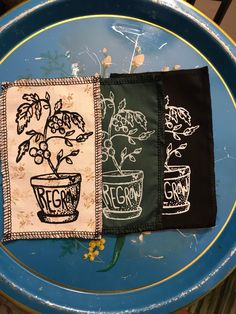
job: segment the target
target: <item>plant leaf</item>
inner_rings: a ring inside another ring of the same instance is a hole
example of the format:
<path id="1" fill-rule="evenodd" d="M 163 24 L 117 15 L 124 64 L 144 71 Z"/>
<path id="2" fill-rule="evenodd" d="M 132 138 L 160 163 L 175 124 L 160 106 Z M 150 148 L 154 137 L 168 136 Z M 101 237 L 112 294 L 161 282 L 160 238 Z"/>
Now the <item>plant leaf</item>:
<path id="1" fill-rule="evenodd" d="M 179 140 L 181 140 L 180 136 L 176 133 L 173 133 L 173 135 L 174 139 Z"/>
<path id="2" fill-rule="evenodd" d="M 167 154 L 172 151 L 172 147 L 173 149 L 172 144 L 171 142 L 167 147 L 166 151 L 167 153 Z"/>
<path id="3" fill-rule="evenodd" d="M 147 140 L 154 132 L 155 134 L 155 129 L 154 131 L 150 131 L 144 132 L 139 135 L 138 139 L 142 141 L 145 140 Z"/>
<path id="4" fill-rule="evenodd" d="M 133 154 L 140 154 L 142 152 L 142 148 L 136 148 L 133 152 Z"/>
<path id="5" fill-rule="evenodd" d="M 182 124 L 180 124 L 175 126 L 174 125 L 173 131 L 175 131 L 179 130 L 182 126 Z"/>
<path id="6" fill-rule="evenodd" d="M 173 121 L 175 121 L 175 123 L 178 123 L 178 117 L 176 109 L 172 107 L 171 109 L 170 107 L 169 114 L 170 116 Z"/>
<path id="7" fill-rule="evenodd" d="M 145 130 L 147 130 L 147 122 L 146 118 L 144 114 L 138 111 L 135 111 L 134 114 L 134 120 Z"/>
<path id="8" fill-rule="evenodd" d="M 132 111 L 126 111 L 125 119 L 126 119 L 128 125 L 130 125 L 133 129 L 134 125 L 134 115 Z"/>
<path id="9" fill-rule="evenodd" d="M 34 94 L 30 93 L 32 94 L 25 94 L 22 96 L 22 100 L 23 99 L 29 102 L 35 102 L 35 98 Z M 36 93 L 35 95 L 37 95 Z"/>
<path id="10" fill-rule="evenodd" d="M 64 125 L 70 129 L 71 128 L 70 115 L 66 113 L 63 113 L 62 119 L 64 124 L 66 124 Z"/>
<path id="11" fill-rule="evenodd" d="M 109 95 L 112 100 L 114 100 L 114 94 L 111 90 Z"/>
<path id="12" fill-rule="evenodd" d="M 136 158 L 132 155 L 129 155 L 129 160 L 132 162 L 136 162 Z"/>
<path id="13" fill-rule="evenodd" d="M 128 142 L 133 145 L 137 144 L 136 143 L 130 136 L 128 139 Z"/>
<path id="14" fill-rule="evenodd" d="M 183 133 L 185 136 L 189 136 L 193 134 L 199 127 L 199 125 L 196 126 L 187 128 L 183 131 Z"/>
<path id="15" fill-rule="evenodd" d="M 42 107 L 41 102 L 37 102 L 35 105 L 35 115 L 37 120 L 41 120 L 40 119 L 42 112 Z"/>
<path id="16" fill-rule="evenodd" d="M 123 161 L 123 159 L 127 154 L 127 147 L 125 147 L 121 152 L 121 158 Z"/>
<path id="17" fill-rule="evenodd" d="M 55 112 L 61 111 L 60 110 L 62 107 L 62 99 L 58 100 L 55 104 L 54 109 Z"/>
<path id="18" fill-rule="evenodd" d="M 26 134 L 27 135 L 35 135 L 37 132 L 34 130 L 29 130 L 31 131 L 27 131 Z"/>
<path id="19" fill-rule="evenodd" d="M 175 151 L 175 156 L 180 158 L 181 157 L 182 157 L 181 153 L 179 151 Z"/>
<path id="20" fill-rule="evenodd" d="M 71 115 L 71 120 L 74 124 L 78 126 L 78 128 L 82 130 L 83 133 L 84 131 L 84 129 L 85 123 L 82 116 L 79 114 L 75 112 L 72 112 Z"/>
<path id="21" fill-rule="evenodd" d="M 17 164 L 25 154 L 25 153 L 29 151 L 30 143 L 30 142 L 31 141 L 27 140 L 23 142 L 18 146 L 18 154 L 16 160 Z"/>
<path id="22" fill-rule="evenodd" d="M 57 160 L 60 160 L 63 156 L 63 149 L 61 149 L 59 153 L 57 155 Z"/>
<path id="23" fill-rule="evenodd" d="M 74 134 L 76 132 L 73 130 L 69 131 L 68 130 L 65 134 L 65 136 L 70 136 Z"/>
<path id="24" fill-rule="evenodd" d="M 65 140 L 65 144 L 68 146 L 73 147 L 73 145 L 70 140 L 66 139 Z"/>
<path id="25" fill-rule="evenodd" d="M 128 134 L 130 135 L 134 135 L 138 130 L 136 127 L 135 129 L 131 129 Z"/>
<path id="26" fill-rule="evenodd" d="M 82 134 L 81 134 L 76 137 L 76 141 L 79 142 L 85 142 L 93 133 L 94 132 L 90 132 Z"/>
<path id="27" fill-rule="evenodd" d="M 66 157 L 66 162 L 69 164 L 73 164 L 73 161 L 68 157 Z"/>
<path id="28" fill-rule="evenodd" d="M 42 135 L 38 133 L 35 140 L 37 143 L 39 141 Z"/>
<path id="29" fill-rule="evenodd" d="M 126 107 L 126 99 L 125 98 L 119 102 L 118 109 L 120 111 L 125 109 Z"/>
<path id="30" fill-rule="evenodd" d="M 184 109 L 186 108 L 180 107 L 176 109 L 178 110 L 178 116 L 190 126 L 191 126 L 191 117 L 188 111 L 189 110 Z"/>
<path id="31" fill-rule="evenodd" d="M 32 105 L 27 103 L 22 103 L 17 110 L 16 118 L 17 128 L 17 133 L 20 134 L 21 134 L 28 125 L 33 115 L 33 112 Z"/>
<path id="32" fill-rule="evenodd" d="M 50 96 L 48 92 L 46 92 L 45 95 L 45 99 L 49 101 L 50 100 Z"/>
<path id="33" fill-rule="evenodd" d="M 71 156 L 77 156 L 79 154 L 80 150 L 78 149 L 79 150 L 75 150 L 70 153 Z"/>
<path id="34" fill-rule="evenodd" d="M 181 144 L 178 148 L 179 149 L 185 149 L 187 147 L 187 143 L 185 143 Z"/>

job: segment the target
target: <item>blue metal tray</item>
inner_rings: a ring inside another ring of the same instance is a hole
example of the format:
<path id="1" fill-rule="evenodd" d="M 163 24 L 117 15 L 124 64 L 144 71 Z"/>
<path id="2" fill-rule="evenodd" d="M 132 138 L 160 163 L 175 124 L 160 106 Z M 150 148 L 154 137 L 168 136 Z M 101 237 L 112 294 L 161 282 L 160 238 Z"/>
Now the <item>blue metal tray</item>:
<path id="1" fill-rule="evenodd" d="M 236 147 L 235 143 L 236 125 L 236 106 L 234 101 L 236 80 L 235 45 L 220 29 L 201 14 L 182 1 L 164 0 L 95 1 L 61 0 L 47 1 L 31 0 L 0 19 L 0 81 L 37 77 L 51 77 L 77 75 L 90 75 L 103 72 L 107 76 L 111 72 L 129 72 L 137 45 L 141 48 L 144 57 L 135 72 L 155 71 L 163 69 L 182 68 L 193 68 L 208 65 L 210 74 L 213 115 L 217 200 L 218 205 L 217 224 L 215 228 L 200 230 L 176 230 L 156 232 L 149 234 L 133 234 L 118 239 L 114 236 L 106 236 L 105 248 L 94 263 L 82 259 L 87 250 L 88 242 L 70 239 L 44 240 L 20 240 L 0 245 L 0 289 L 10 297 L 32 309 L 44 313 L 125 313 L 169 313 L 191 302 L 211 289 L 234 268 L 236 260 L 236 242 L 235 238 L 236 222 L 235 202 L 236 190 L 235 178 L 236 172 Z M 104 58 L 107 53 L 110 57 L 111 64 L 104 68 Z M 29 223 L 28 217 L 22 217 L 22 223 Z M 0 209 L 2 212 L 2 188 L 0 199 Z"/>

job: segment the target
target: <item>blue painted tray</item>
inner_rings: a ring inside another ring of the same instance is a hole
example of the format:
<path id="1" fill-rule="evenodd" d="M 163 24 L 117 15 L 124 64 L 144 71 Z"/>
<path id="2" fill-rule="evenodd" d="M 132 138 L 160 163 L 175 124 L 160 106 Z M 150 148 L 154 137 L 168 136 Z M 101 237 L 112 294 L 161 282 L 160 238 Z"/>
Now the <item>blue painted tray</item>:
<path id="1" fill-rule="evenodd" d="M 36 77 L 51 77 L 77 75 L 92 75 L 97 72 L 108 76 L 110 72 L 129 72 L 137 45 L 141 48 L 143 56 L 135 72 L 155 71 L 163 69 L 182 68 L 193 68 L 208 65 L 210 73 L 214 131 L 217 199 L 218 206 L 217 223 L 216 228 L 201 230 L 173 230 L 140 235 L 134 234 L 121 238 L 106 236 L 105 248 L 94 263 L 82 259 L 88 248 L 88 242 L 77 240 L 36 240 L 11 242 L 0 246 L 0 287 L 3 292 L 28 307 L 43 313 L 122 313 L 126 311 L 134 313 L 146 312 L 151 313 L 169 313 L 191 302 L 205 293 L 225 277 L 235 267 L 236 257 L 236 243 L 235 236 L 236 220 L 235 205 L 236 187 L 235 183 L 236 155 L 235 135 L 236 131 L 236 106 L 234 101 L 236 80 L 235 47 L 232 41 L 207 19 L 182 1 L 172 0 L 87 1 L 73 0 L 39 1 L 33 0 L 14 10 L 0 20 L 0 81 Z M 22 215 L 22 224 L 30 223 L 29 217 Z M 111 57 L 107 66 L 104 60 L 107 54 Z M 0 208 L 2 212 L 2 189 Z"/>

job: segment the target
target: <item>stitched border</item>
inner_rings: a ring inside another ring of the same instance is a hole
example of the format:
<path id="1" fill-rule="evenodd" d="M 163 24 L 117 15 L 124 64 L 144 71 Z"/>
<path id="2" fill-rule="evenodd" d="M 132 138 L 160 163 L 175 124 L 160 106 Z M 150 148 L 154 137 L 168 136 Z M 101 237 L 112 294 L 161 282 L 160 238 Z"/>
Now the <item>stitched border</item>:
<path id="1" fill-rule="evenodd" d="M 0 152 L 3 187 L 3 207 L 4 211 L 3 215 L 4 221 L 4 226 L 3 241 L 6 241 L 20 239 L 34 239 L 57 238 L 72 238 L 79 237 L 87 239 L 101 238 L 102 226 L 102 188 L 101 190 L 102 182 L 102 165 L 101 152 L 102 132 L 100 98 L 100 76 L 87 76 L 85 77 L 73 77 L 63 78 L 19 80 L 12 82 L 2 82 L 2 93 L 0 96 Z M 95 162 L 96 166 L 95 173 L 95 194 L 96 198 L 95 205 L 95 232 L 79 231 L 46 231 L 24 232 L 12 232 L 11 196 L 8 157 L 7 119 L 7 114 L 6 97 L 8 88 L 19 86 L 41 86 L 72 85 L 76 85 L 79 84 L 93 84 L 93 95 L 95 119 Z"/>
<path id="2" fill-rule="evenodd" d="M 156 76 L 149 75 L 145 75 L 142 73 L 135 73 L 131 74 L 111 74 L 109 78 L 101 78 L 101 85 L 110 85 L 133 84 L 139 84 L 150 82 L 156 82 L 157 98 L 157 132 L 158 136 L 157 141 L 157 161 L 158 165 L 157 170 L 157 177 L 158 183 L 160 182 L 157 187 L 157 208 L 159 212 L 156 215 L 155 219 L 155 223 L 148 224 L 132 225 L 132 227 L 107 227 L 103 228 L 103 233 L 124 234 L 134 232 L 151 231 L 155 231 L 163 229 L 162 220 L 162 211 L 164 176 L 164 158 L 163 154 L 164 150 L 164 98 L 162 88 L 161 78 Z M 122 229 L 122 231 L 119 230 Z"/>
<path id="3" fill-rule="evenodd" d="M 4 226 L 3 239 L 10 237 L 11 233 L 11 209 L 10 211 L 11 203 L 11 197 L 10 182 L 8 162 L 8 152 L 7 129 L 7 115 L 6 100 L 7 88 L 3 87 L 2 93 L 0 97 L 0 153 L 2 173 L 2 188 L 4 192 L 3 195 L 3 215 L 4 223 L 3 221 Z"/>

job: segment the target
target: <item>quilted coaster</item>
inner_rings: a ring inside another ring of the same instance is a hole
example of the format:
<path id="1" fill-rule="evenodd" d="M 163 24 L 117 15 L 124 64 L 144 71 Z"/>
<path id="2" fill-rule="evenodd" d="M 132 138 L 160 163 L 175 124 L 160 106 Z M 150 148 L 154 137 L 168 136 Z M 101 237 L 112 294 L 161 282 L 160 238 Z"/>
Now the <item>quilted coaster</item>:
<path id="1" fill-rule="evenodd" d="M 160 82 L 155 78 L 149 77 L 130 77 L 106 79 L 101 80 L 101 101 L 103 117 L 102 125 L 103 135 L 102 149 L 103 171 L 103 231 L 118 234 L 122 233 L 137 232 L 151 230 L 157 230 L 162 228 L 161 214 L 163 198 L 164 130 L 164 107 L 163 96 Z"/>
<path id="2" fill-rule="evenodd" d="M 215 184 L 214 159 L 212 117 L 209 76 L 207 67 L 202 68 L 164 72 L 157 72 L 133 74 L 136 78 L 149 76 L 162 81 L 165 98 L 165 148 L 164 193 L 162 219 L 163 223 L 163 228 L 198 228 L 211 227 L 215 225 L 217 208 L 216 201 Z M 111 77 L 127 77 L 130 75 L 124 74 L 112 74 Z"/>
<path id="3" fill-rule="evenodd" d="M 10 83 L 2 83 L 2 93 L 0 101 L 0 136 L 1 162 L 3 182 L 4 224 L 3 241 L 19 239 L 46 238 L 67 238 L 71 237 L 94 238 L 100 237 L 102 226 L 102 183 L 101 144 L 102 138 L 100 100 L 100 87 L 99 78 L 95 77 L 44 79 L 21 80 Z"/>

